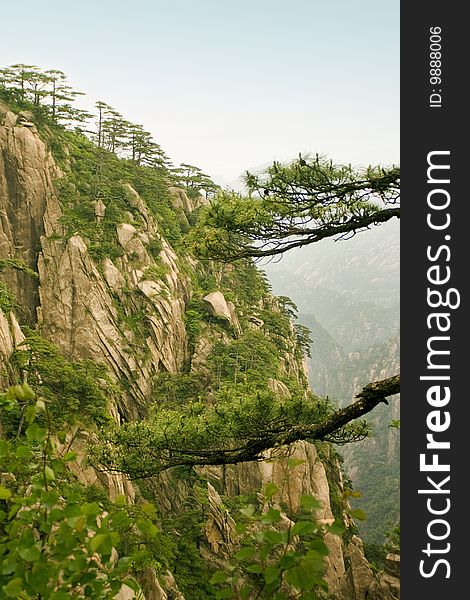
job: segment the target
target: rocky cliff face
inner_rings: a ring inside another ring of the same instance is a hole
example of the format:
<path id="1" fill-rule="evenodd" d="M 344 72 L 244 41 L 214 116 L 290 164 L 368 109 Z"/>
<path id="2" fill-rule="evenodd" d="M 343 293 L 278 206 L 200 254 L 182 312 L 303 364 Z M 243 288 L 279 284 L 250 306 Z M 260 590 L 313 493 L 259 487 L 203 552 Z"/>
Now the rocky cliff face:
<path id="1" fill-rule="evenodd" d="M 16 270 L 5 270 L 4 280 L 20 308 L 13 312 L 0 313 L 0 357 L 3 385 L 9 382 L 9 356 L 25 340 L 20 325 L 33 326 L 70 360 L 90 359 L 104 366 L 121 393 L 112 396 L 108 409 L 116 421 L 140 418 L 148 413 L 155 381 L 161 374 L 204 373 L 207 358 L 218 343 L 225 344 L 241 335 L 242 328 L 261 332 L 265 326 L 261 318 L 247 314 L 248 308 L 238 306 L 217 289 L 204 296 L 207 317 L 204 326 L 192 331 L 189 325 L 195 292 L 194 276 L 196 264 L 188 255 L 178 254 L 162 233 L 162 226 L 138 192 L 127 182 L 122 182 L 121 191 L 129 210 L 115 223 L 113 237 L 116 250 L 113 256 L 100 256 L 91 251 L 94 242 L 84 229 L 67 230 L 66 208 L 54 182 L 64 178 L 74 167 L 73 160 L 66 157 L 59 168 L 46 144 L 26 114 L 14 114 L 0 105 L 0 257 L 19 260 L 39 274 L 38 280 Z M 296 511 L 301 494 L 313 494 L 322 501 L 321 521 L 332 522 L 329 484 L 324 464 L 311 444 L 298 444 L 294 454 L 303 460 L 302 467 L 291 473 L 287 473 L 285 461 L 200 470 L 199 474 L 208 484 L 210 509 L 201 546 L 202 557 L 209 564 L 218 564 L 221 551 L 233 549 L 231 517 L 224 514 L 219 494 L 233 496 L 260 490 L 267 481 L 282 482 L 282 500 L 290 511 Z M 373 598 L 396 598 L 395 591 L 378 594 L 382 584 L 373 574 L 364 558 L 360 541 L 353 538 L 346 547 L 336 536 L 329 536 L 328 579 L 332 595 L 337 599 L 362 600 L 370 590 L 375 589 Z M 80 456 L 73 469 L 84 484 L 99 483 L 113 496 L 123 492 L 132 502 L 142 496 L 141 490 L 122 475 L 97 473 L 84 462 L 86 447 L 95 434 L 90 431 L 75 432 L 73 446 Z M 166 475 L 147 484 L 155 499 L 169 514 L 181 510 L 190 491 L 186 481 Z M 183 598 L 172 575 L 168 573 L 157 576 L 150 568 L 141 578 L 147 600 Z M 296 377 L 300 383 L 304 378 L 302 362 L 295 355 L 291 329 L 281 353 L 280 374 Z M 183 221 L 202 199 L 189 199 L 182 190 L 168 190 Z M 106 199 L 95 199 L 95 218 L 97 228 L 109 209 Z M 270 385 L 279 394 L 290 393 L 282 382 L 274 379 Z M 276 300 L 266 297 L 263 309 L 276 312 Z M 215 288 L 222 278 L 216 268 Z"/>
<path id="2" fill-rule="evenodd" d="M 0 130 L 0 144 L 2 151 L 0 155 L 0 252 L 2 256 L 19 259 L 31 268 L 36 269 L 38 256 L 41 246 L 41 237 L 52 233 L 60 228 L 57 221 L 59 213 L 58 203 L 53 190 L 53 180 L 61 174 L 45 145 L 38 135 L 34 124 L 26 120 L 24 116 L 11 113 L 6 106 L 0 103 L 0 120 L 4 123 Z M 24 319 L 28 323 L 36 323 L 36 309 L 38 305 L 38 286 L 37 282 L 21 272 L 5 273 L 6 282 L 14 291 Z"/>

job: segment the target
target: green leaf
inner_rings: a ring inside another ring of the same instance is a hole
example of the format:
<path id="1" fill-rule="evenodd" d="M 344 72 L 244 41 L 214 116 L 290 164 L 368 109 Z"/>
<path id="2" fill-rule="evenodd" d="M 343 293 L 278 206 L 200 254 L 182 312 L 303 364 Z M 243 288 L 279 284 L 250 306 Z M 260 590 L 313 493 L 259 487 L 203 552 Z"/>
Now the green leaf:
<path id="1" fill-rule="evenodd" d="M 216 571 L 212 576 L 210 580 L 210 584 L 214 585 L 216 584 L 225 583 L 227 579 L 227 575 L 225 572 L 221 571 Z"/>
<path id="2" fill-rule="evenodd" d="M 132 578 L 127 578 L 122 582 L 126 585 L 133 591 L 137 593 L 139 593 L 141 590 L 140 586 L 136 580 Z"/>
<path id="3" fill-rule="evenodd" d="M 280 559 L 279 564 L 280 567 L 285 570 L 289 569 L 295 564 L 297 557 L 298 559 L 299 554 L 291 551 L 289 551 Z"/>
<path id="4" fill-rule="evenodd" d="M 140 507 L 141 511 L 148 516 L 151 517 L 155 516 L 157 512 L 156 508 L 154 504 L 150 502 L 144 502 Z"/>
<path id="5" fill-rule="evenodd" d="M 0 485 L 0 499 L 3 500 L 7 500 L 12 497 L 12 492 L 6 488 Z"/>
<path id="6" fill-rule="evenodd" d="M 110 554 L 112 547 L 111 538 L 108 533 L 98 533 L 90 539 L 89 545 L 92 552 L 96 552 L 99 549 L 101 549 L 101 552 L 105 554 Z"/>
<path id="7" fill-rule="evenodd" d="M 16 454 L 17 458 L 24 459 L 29 459 L 31 456 L 31 449 L 27 446 L 22 445 L 18 446 L 16 450 Z"/>
<path id="8" fill-rule="evenodd" d="M 361 509 L 356 509 L 351 511 L 351 516 L 360 520 L 363 521 L 367 519 L 365 512 Z"/>
<path id="9" fill-rule="evenodd" d="M 86 514 L 83 508 L 83 504 L 81 507 L 74 503 L 75 504 L 69 504 L 64 507 L 64 513 L 66 517 L 72 517 L 81 516 L 82 514 Z"/>
<path id="10" fill-rule="evenodd" d="M 9 451 L 9 443 L 5 440 L 0 440 L 0 457 L 2 457 L 7 456 L 7 455 Z"/>
<path id="11" fill-rule="evenodd" d="M 329 552 L 328 548 L 323 539 L 324 538 L 317 537 L 319 538 L 316 538 L 310 542 L 310 549 L 313 550 L 319 554 L 323 556 L 328 556 Z"/>
<path id="12" fill-rule="evenodd" d="M 247 547 L 244 547 L 239 551 L 234 554 L 235 558 L 239 560 L 245 560 L 250 559 L 256 554 L 256 550 L 254 547 L 250 546 L 245 546 Z"/>
<path id="13" fill-rule="evenodd" d="M 264 572 L 264 577 L 266 584 L 271 584 L 275 582 L 277 580 L 279 580 L 279 576 L 281 572 L 280 568 L 279 568 L 272 565 L 266 568 Z"/>
<path id="14" fill-rule="evenodd" d="M 26 408 L 24 415 L 25 415 L 26 422 L 30 424 L 33 423 L 34 420 L 38 411 L 35 405 L 31 405 Z"/>
<path id="15" fill-rule="evenodd" d="M 121 529 L 125 529 L 129 527 L 134 521 L 130 518 L 125 510 L 121 510 L 113 514 L 112 519 L 112 524 L 114 528 Z"/>
<path id="16" fill-rule="evenodd" d="M 67 518 L 66 522 L 68 526 L 77 531 L 82 531 L 85 526 L 86 522 L 86 517 L 83 515 L 79 515 L 81 516 L 71 517 Z"/>
<path id="17" fill-rule="evenodd" d="M 288 583 L 299 591 L 311 589 L 315 582 L 315 576 L 313 572 L 309 572 L 303 565 L 299 565 L 294 567 L 287 571 L 286 570 L 285 578 Z"/>
<path id="18" fill-rule="evenodd" d="M 23 584 L 21 578 L 15 578 L 10 581 L 7 585 L 3 586 L 3 589 L 5 593 L 7 598 L 18 598 L 23 589 Z"/>
<path id="19" fill-rule="evenodd" d="M 1 574 L 5 575 L 9 575 L 15 572 L 17 568 L 18 565 L 16 561 L 9 557 L 0 562 L 0 570 Z"/>
<path id="20" fill-rule="evenodd" d="M 253 589 L 254 588 L 250 585 L 246 585 L 240 589 L 240 598 L 243 600 L 248 599 Z"/>
<path id="21" fill-rule="evenodd" d="M 69 596 L 68 592 L 62 591 L 56 591 L 51 593 L 50 598 L 52 600 L 69 600 L 70 596 Z"/>
<path id="22" fill-rule="evenodd" d="M 321 508 L 321 504 L 317 499 L 310 495 L 301 495 L 300 500 L 300 504 L 304 509 L 308 510 L 312 510 Z"/>
<path id="23" fill-rule="evenodd" d="M 35 406 L 39 413 L 45 411 L 46 407 L 44 399 L 41 398 L 37 399 Z"/>
<path id="24" fill-rule="evenodd" d="M 139 529 L 143 534 L 153 538 L 157 535 L 158 531 L 158 529 L 150 520 L 146 519 L 139 519 L 136 523 L 136 524 Z"/>
<path id="25" fill-rule="evenodd" d="M 260 520 L 264 524 L 272 524 L 277 523 L 281 520 L 281 515 L 280 511 L 276 509 L 270 508 L 267 512 L 262 515 Z"/>
<path id="26" fill-rule="evenodd" d="M 265 487 L 264 491 L 264 495 L 266 499 L 271 499 L 279 490 L 278 486 L 272 482 L 268 482 Z"/>
<path id="27" fill-rule="evenodd" d="M 247 507 L 240 509 L 240 513 L 247 517 L 251 517 L 255 512 L 256 509 L 254 505 L 248 505 Z"/>
<path id="28" fill-rule="evenodd" d="M 277 544 L 267 543 L 266 541 L 259 549 L 259 557 L 262 562 L 266 562 L 269 556 L 269 555 L 273 549 Z"/>
<path id="29" fill-rule="evenodd" d="M 359 491 L 357 491 L 349 490 L 347 496 L 355 498 L 359 498 L 362 497 L 362 493 Z"/>
<path id="30" fill-rule="evenodd" d="M 24 560 L 28 562 L 33 562 L 39 560 L 41 555 L 40 550 L 34 545 L 29 547 L 19 549 L 18 552 L 19 556 Z"/>
<path id="31" fill-rule="evenodd" d="M 80 555 L 77 557 L 75 557 L 68 562 L 68 568 L 71 572 L 76 573 L 81 573 L 80 582 L 83 584 L 88 582 L 88 580 L 84 580 L 84 575 L 86 572 L 87 560 L 84 555 Z M 91 579 L 96 576 L 93 572 Z"/>
<path id="32" fill-rule="evenodd" d="M 93 503 L 84 503 L 81 507 L 81 512 L 87 516 L 90 517 L 95 517 L 99 515 L 102 511 L 100 507 L 96 502 L 91 502 Z"/>
<path id="33" fill-rule="evenodd" d="M 28 441 L 40 443 L 45 441 L 46 433 L 46 429 L 41 427 L 36 423 L 31 424 L 26 430 L 26 436 Z"/>
<path id="34" fill-rule="evenodd" d="M 345 531 L 345 529 L 343 525 L 342 526 L 340 522 L 335 521 L 335 523 L 334 523 L 328 527 L 328 532 L 332 534 L 337 536 L 342 537 Z"/>
<path id="35" fill-rule="evenodd" d="M 63 459 L 66 463 L 75 459 L 77 455 L 77 452 L 73 451 L 69 451 L 63 457 Z"/>
<path id="36" fill-rule="evenodd" d="M 118 507 L 122 507 L 127 506 L 127 500 L 125 496 L 126 495 L 120 494 L 115 498 L 114 503 L 114 505 Z"/>
<path id="37" fill-rule="evenodd" d="M 262 569 L 261 565 L 255 564 L 254 564 L 246 567 L 245 570 L 250 573 L 261 573 L 263 569 Z"/>
<path id="38" fill-rule="evenodd" d="M 233 596 L 233 592 L 231 588 L 223 588 L 223 589 L 216 592 L 215 596 L 217 600 L 219 599 L 232 598 Z"/>
<path id="39" fill-rule="evenodd" d="M 264 541 L 265 540 L 271 544 L 275 545 L 286 544 L 288 540 L 288 532 L 282 532 L 270 530 L 263 532 Z"/>
<path id="40" fill-rule="evenodd" d="M 136 565 L 140 565 L 144 563 L 149 557 L 150 556 L 148 551 L 144 549 L 140 549 L 135 552 L 131 555 L 132 562 L 136 564 Z"/>
<path id="41" fill-rule="evenodd" d="M 305 535 L 313 532 L 317 529 L 317 525 L 310 521 L 299 521 L 291 528 L 291 535 L 294 536 L 301 535 Z"/>
<path id="42" fill-rule="evenodd" d="M 55 479 L 55 474 L 53 470 L 48 466 L 46 465 L 44 468 L 44 474 L 47 480 L 50 481 L 54 481 Z"/>
<path id="43" fill-rule="evenodd" d="M 27 382 L 24 382 L 21 386 L 24 399 L 28 400 L 33 399 L 36 395 L 34 391 L 32 389 Z"/>

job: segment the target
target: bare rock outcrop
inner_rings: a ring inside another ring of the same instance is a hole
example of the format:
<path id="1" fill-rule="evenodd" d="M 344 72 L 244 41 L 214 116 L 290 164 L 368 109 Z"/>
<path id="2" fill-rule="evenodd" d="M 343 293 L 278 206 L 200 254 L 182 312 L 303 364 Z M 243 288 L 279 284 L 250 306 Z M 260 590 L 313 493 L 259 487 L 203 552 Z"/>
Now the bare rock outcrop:
<path id="1" fill-rule="evenodd" d="M 180 208 L 188 215 L 196 209 L 204 205 L 208 204 L 208 200 L 203 196 L 199 195 L 194 198 L 190 198 L 186 192 L 182 189 L 174 186 L 168 189 L 175 207 Z"/>
<path id="2" fill-rule="evenodd" d="M 227 320 L 237 333 L 240 333 L 240 326 L 236 312 L 235 306 L 231 301 L 227 302 L 222 291 L 215 291 L 203 297 L 203 300 L 208 311 L 212 316 Z"/>
<path id="3" fill-rule="evenodd" d="M 353 536 L 344 553 L 345 560 L 349 566 L 345 574 L 340 583 L 340 587 L 343 599 L 354 598 L 354 600 L 366 600 L 368 591 L 374 579 L 373 573 L 367 561 L 364 556 L 362 540 L 356 536 Z"/>
<path id="4" fill-rule="evenodd" d="M 0 308 L 0 384 L 3 390 L 8 383 L 8 379 L 7 375 L 9 367 L 9 359 L 18 346 L 24 341 L 25 337 L 21 330 L 15 315 L 11 311 L 7 316 Z"/>
<path id="5" fill-rule="evenodd" d="M 205 532 L 206 538 L 212 552 L 218 556 L 228 558 L 234 553 L 236 546 L 236 523 L 226 509 L 224 509 L 220 496 L 212 485 L 208 482 L 207 487 L 208 491 L 209 513 L 205 528 Z"/>
<path id="6" fill-rule="evenodd" d="M 22 124 L 15 114 L 3 108 L 0 112 L 0 186 L 0 256 L 21 260 L 30 268 L 35 270 L 41 236 L 61 232 L 62 228 L 59 219 L 61 213 L 52 183 L 55 178 L 61 175 L 44 143 L 35 130 Z M 4 272 L 5 282 L 13 292 L 21 309 L 23 320 L 29 324 L 35 323 L 38 300 L 38 281 L 27 274 L 13 269 Z"/>
<path id="7" fill-rule="evenodd" d="M 290 392 L 287 386 L 283 382 L 273 378 L 268 378 L 268 389 L 279 399 L 287 399 L 291 398 Z"/>

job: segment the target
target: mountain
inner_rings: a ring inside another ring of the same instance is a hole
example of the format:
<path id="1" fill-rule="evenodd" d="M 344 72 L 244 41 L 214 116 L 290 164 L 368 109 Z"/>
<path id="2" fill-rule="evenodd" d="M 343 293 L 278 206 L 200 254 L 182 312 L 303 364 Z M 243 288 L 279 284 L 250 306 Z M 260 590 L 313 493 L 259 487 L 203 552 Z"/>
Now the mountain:
<path id="1" fill-rule="evenodd" d="M 195 441 L 202 439 L 210 452 L 218 431 L 228 431 L 218 411 L 233 418 L 232 430 L 244 426 L 253 436 L 278 405 L 284 419 L 293 405 L 306 411 L 310 397 L 302 353 L 290 318 L 252 263 L 228 265 L 199 261 L 188 252 L 192 221 L 206 199 L 175 187 L 164 167 L 144 166 L 94 144 L 81 132 L 59 126 L 38 108 L 22 100 L 0 105 L 0 376 L 3 389 L 2 402 L 19 399 L 1 419 L 0 459 L 11 456 L 16 471 L 1 481 L 1 507 L 36 490 L 41 478 L 31 485 L 29 469 L 40 469 L 45 483 L 42 507 L 48 518 L 66 519 L 60 526 L 69 544 L 72 530 L 92 552 L 94 565 L 139 547 L 128 567 L 137 581 L 139 597 L 149 600 L 202 600 L 228 596 L 217 589 L 217 572 L 233 573 L 233 562 L 242 542 L 239 535 L 252 535 L 253 543 L 280 544 L 285 534 L 308 510 L 320 528 L 341 522 L 341 532 L 325 532 L 324 547 L 307 521 L 318 578 L 307 583 L 310 588 L 325 581 L 331 598 L 389 600 L 397 598 L 396 556 L 387 561 L 387 571 L 373 572 L 365 557 L 345 494 L 344 480 L 335 450 L 330 444 L 298 442 L 289 453 L 269 452 L 266 461 L 220 466 L 161 468 L 176 455 L 199 451 Z M 0 560 L 7 560 L 0 576 L 8 597 L 13 597 L 29 576 L 10 555 L 17 542 L 15 512 L 10 510 L 7 531 L 12 536 Z M 69 595 L 92 584 L 82 580 L 89 562 L 76 564 L 66 551 L 64 571 L 56 582 L 78 581 Z M 44 543 L 40 550 L 25 518 L 25 544 L 18 551 L 28 565 L 40 561 L 49 548 Z M 247 597 L 254 598 L 263 580 L 255 563 L 251 571 L 241 568 L 243 585 L 253 586 Z M 121 530 L 96 534 L 97 529 L 116 509 Z M 99 597 L 134 598 L 129 579 L 119 588 Z M 38 536 L 53 540 L 55 531 L 48 521 Z M 127 505 L 137 524 L 123 535 L 127 523 Z M 240 507 L 244 510 L 244 534 L 236 526 Z M 253 512 L 267 510 L 256 525 L 250 525 Z M 54 450 L 67 459 L 65 467 L 56 455 L 46 464 Z M 42 460 L 21 466 L 33 453 Z M 64 497 L 78 512 L 62 507 Z M 286 598 L 299 597 L 287 585 Z M 25 510 L 19 514 L 28 517 L 42 512 Z M 290 540 L 300 552 L 304 546 Z M 213 419 L 201 426 L 207 414 Z"/>
<path id="2" fill-rule="evenodd" d="M 399 371 L 399 226 L 393 220 L 382 226 L 360 233 L 348 240 L 328 240 L 286 254 L 279 262 L 266 264 L 264 268 L 273 286 L 275 293 L 290 296 L 299 307 L 299 320 L 312 331 L 311 360 L 309 364 L 309 379 L 314 391 L 321 395 L 328 395 L 340 406 L 348 405 L 367 382 L 391 376 Z M 399 438 L 397 430 L 389 427 L 390 423 L 399 419 L 399 399 L 393 397 L 389 407 L 382 407 L 369 416 L 375 435 L 366 441 L 342 448 L 347 472 L 351 478 L 355 488 L 362 492 L 362 500 L 353 502 L 365 510 L 368 519 L 359 526 L 365 541 L 382 544 L 385 532 L 399 519 Z"/>

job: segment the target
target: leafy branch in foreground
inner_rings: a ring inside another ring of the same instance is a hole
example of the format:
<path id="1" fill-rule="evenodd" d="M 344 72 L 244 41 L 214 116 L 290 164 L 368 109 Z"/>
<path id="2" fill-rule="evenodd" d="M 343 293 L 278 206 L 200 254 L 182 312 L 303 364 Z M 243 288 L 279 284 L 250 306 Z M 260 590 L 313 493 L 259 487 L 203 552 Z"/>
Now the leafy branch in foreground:
<path id="1" fill-rule="evenodd" d="M 363 439 L 369 434 L 365 421 L 353 422 L 370 411 L 389 396 L 399 392 L 399 375 L 390 378 L 369 384 L 358 394 L 356 402 L 342 409 L 336 410 L 325 400 L 311 396 L 280 400 L 268 392 L 247 393 L 247 389 L 241 389 L 238 394 L 232 389 L 220 395 L 217 405 L 206 405 L 202 402 L 194 402 L 177 409 L 156 408 L 153 418 L 145 421 L 127 423 L 106 434 L 106 441 L 97 448 L 90 449 L 95 462 L 101 464 L 105 470 L 123 472 L 134 478 L 150 477 L 174 466 L 220 465 L 263 460 L 268 450 L 288 446 L 299 440 L 311 441 L 324 440 L 341 444 Z"/>
<path id="2" fill-rule="evenodd" d="M 322 591 L 326 591 L 328 587 L 323 575 L 326 569 L 325 558 L 329 553 L 328 548 L 323 538 L 328 533 L 341 536 L 345 530 L 339 523 L 323 524 L 318 522 L 315 511 L 321 508 L 321 503 L 311 495 L 301 495 L 300 500 L 302 515 L 298 518 L 284 518 L 273 498 L 279 491 L 278 485 L 268 481 L 260 495 L 261 506 L 247 505 L 240 510 L 241 519 L 237 524 L 237 531 L 241 540 L 241 547 L 234 555 L 229 566 L 223 570 L 217 571 L 212 575 L 211 583 L 219 588 L 215 598 L 246 599 L 266 599 L 285 600 L 292 598 L 307 600 L 318 600 Z"/>
<path id="3" fill-rule="evenodd" d="M 146 546 L 148 539 L 156 534 L 156 527 L 145 514 L 136 519 L 122 496 L 113 503 L 86 502 L 66 485 L 68 470 L 67 464 L 76 459 L 76 452 L 64 450 L 62 455 L 57 451 L 52 434 L 47 402 L 35 394 L 27 384 L 17 384 L 0 396 L 0 416 L 16 408 L 19 402 L 27 404 L 24 413 L 27 424 L 25 435 L 12 440 L 0 439 L 0 597 L 27 600 L 63 600 L 85 598 L 104 600 L 114 598 L 124 585 L 138 594 L 140 587 L 130 573 L 140 567 L 147 557 Z M 118 557 L 117 551 L 122 541 L 128 540 L 131 534 L 137 550 L 125 556 Z"/>
<path id="4" fill-rule="evenodd" d="M 196 253 L 201 256 L 226 261 L 252 257 L 259 258 L 281 254 L 288 250 L 310 244 L 329 237 L 351 237 L 357 232 L 400 216 L 399 200 L 400 196 L 400 169 L 396 165 L 386 169 L 379 166 L 365 169 L 356 169 L 348 165 L 336 165 L 320 156 L 313 158 L 299 156 L 299 160 L 283 165 L 276 162 L 262 174 L 247 173 L 245 180 L 249 192 L 247 196 L 225 191 L 218 194 L 203 215 L 199 227 L 194 231 L 192 244 Z"/>

